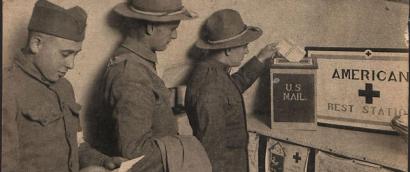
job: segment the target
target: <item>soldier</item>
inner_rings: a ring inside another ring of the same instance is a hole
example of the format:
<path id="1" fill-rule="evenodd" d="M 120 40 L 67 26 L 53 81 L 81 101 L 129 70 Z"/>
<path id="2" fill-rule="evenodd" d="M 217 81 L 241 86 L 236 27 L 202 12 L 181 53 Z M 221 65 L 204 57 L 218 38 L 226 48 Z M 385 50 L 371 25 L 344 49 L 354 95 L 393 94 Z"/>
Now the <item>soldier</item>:
<path id="1" fill-rule="evenodd" d="M 181 0 L 132 0 L 126 3 L 121 3 L 114 7 L 114 12 L 125 18 L 127 27 L 124 40 L 111 58 L 103 78 L 101 91 L 103 96 L 103 105 L 100 110 L 99 117 L 95 119 L 96 123 L 91 130 L 97 131 L 91 133 L 88 139 L 93 147 L 111 156 L 121 156 L 129 159 L 133 159 L 145 155 L 142 160 L 132 167 L 132 171 L 147 171 L 154 172 L 163 171 L 164 167 L 161 160 L 161 152 L 154 140 L 161 137 L 177 135 L 177 124 L 176 119 L 171 109 L 169 91 L 165 86 L 163 80 L 157 75 L 156 68 L 157 60 L 156 51 L 164 51 L 172 40 L 177 38 L 177 29 L 181 20 L 192 19 L 196 17 L 182 5 Z"/>
<path id="2" fill-rule="evenodd" d="M 229 74 L 231 67 L 238 67 L 248 51 L 247 45 L 258 38 L 262 35 L 262 31 L 259 27 L 248 26 L 244 24 L 240 15 L 237 11 L 229 9 L 224 9 L 213 13 L 206 21 L 204 27 L 206 33 L 206 37 L 197 41 L 196 46 L 201 49 L 208 50 L 208 54 L 204 58 L 195 68 L 189 81 L 188 81 L 185 101 L 188 118 L 193 130 L 194 135 L 201 141 L 211 161 L 214 172 L 243 172 L 248 171 L 247 150 L 247 133 L 245 112 L 242 94 L 266 69 L 264 61 L 276 55 L 277 50 L 275 44 L 270 44 L 260 51 L 258 55 L 245 64 L 239 71 L 232 75 Z"/>
<path id="3" fill-rule="evenodd" d="M 40 0 L 35 4 L 28 28 L 29 32 L 27 44 L 15 57 L 12 66 L 5 71 L 4 79 L 2 115 L 2 156 L 1 171 L 12 172 L 79 172 L 77 136 L 79 121 L 78 117 L 80 109 L 80 105 L 76 103 L 73 89 L 69 81 L 64 77 L 68 70 L 73 69 L 75 56 L 80 52 L 85 35 L 87 14 L 82 8 L 77 6 L 69 9 L 65 9 L 45 0 Z M 111 159 L 89 148 L 86 152 L 100 155 L 100 160 Z M 112 161 L 105 161 L 108 165 L 112 166 Z"/>

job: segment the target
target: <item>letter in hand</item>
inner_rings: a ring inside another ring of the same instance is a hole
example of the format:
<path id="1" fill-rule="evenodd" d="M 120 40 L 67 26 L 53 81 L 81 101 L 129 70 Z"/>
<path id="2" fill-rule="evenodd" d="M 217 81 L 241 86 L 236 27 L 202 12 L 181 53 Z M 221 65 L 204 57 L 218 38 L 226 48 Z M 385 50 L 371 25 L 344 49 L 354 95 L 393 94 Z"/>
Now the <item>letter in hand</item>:
<path id="1" fill-rule="evenodd" d="M 90 166 L 85 168 L 84 168 L 79 171 L 81 172 L 111 172 L 111 171 L 101 166 Z"/>

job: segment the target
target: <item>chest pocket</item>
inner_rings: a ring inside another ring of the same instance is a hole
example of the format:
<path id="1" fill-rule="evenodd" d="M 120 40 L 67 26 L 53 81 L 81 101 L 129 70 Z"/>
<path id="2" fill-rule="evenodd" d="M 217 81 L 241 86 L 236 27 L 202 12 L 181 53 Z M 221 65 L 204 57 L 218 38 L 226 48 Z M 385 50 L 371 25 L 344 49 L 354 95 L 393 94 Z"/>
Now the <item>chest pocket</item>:
<path id="1" fill-rule="evenodd" d="M 233 113 L 235 113 L 232 115 L 240 115 L 237 113 L 241 113 L 240 111 L 242 108 L 242 101 L 241 97 L 236 97 L 238 96 L 230 95 L 232 96 L 228 96 L 226 100 L 227 104 L 227 106 L 226 107 L 228 112 Z"/>
<path id="2" fill-rule="evenodd" d="M 70 127 L 75 127 L 77 131 L 79 129 L 78 127 L 80 126 L 79 119 L 79 113 L 81 109 L 81 106 L 78 104 L 74 102 L 69 104 L 65 108 L 65 109 L 69 108 L 67 115 L 68 113 L 69 118 L 65 118 L 68 119 L 65 121 L 70 123 L 68 124 L 72 126 Z"/>
<path id="3" fill-rule="evenodd" d="M 170 92 L 167 90 L 153 90 L 154 98 L 155 96 L 155 101 L 156 105 L 166 104 L 168 105 L 170 104 L 169 100 L 168 100 L 170 96 Z"/>
<path id="4" fill-rule="evenodd" d="M 81 105 L 80 105 L 76 103 L 70 103 L 69 105 L 68 103 L 68 108 L 69 108 L 72 114 L 73 115 L 77 117 L 78 117 L 81 109 Z"/>
<path id="5" fill-rule="evenodd" d="M 160 93 L 154 90 L 153 91 L 154 96 L 155 100 L 155 104 L 158 105 L 160 105 L 162 101 L 160 100 L 162 99 Z"/>
<path id="6" fill-rule="evenodd" d="M 63 117 L 63 112 L 61 112 L 58 108 L 45 105 L 41 105 L 33 108 L 29 108 L 25 110 L 23 110 L 23 116 L 32 121 L 37 122 L 43 126 L 46 126 L 51 123 L 58 120 Z"/>
<path id="7" fill-rule="evenodd" d="M 155 99 L 155 101 L 156 105 L 160 105 L 165 103 L 165 104 L 169 105 L 169 98 L 171 93 L 165 86 L 165 84 L 158 79 L 154 77 L 153 87 L 153 91 L 152 89 Z"/>
<path id="8" fill-rule="evenodd" d="M 23 115 L 28 119 L 39 123 L 43 126 L 47 126 L 47 125 L 56 121 L 60 119 L 64 116 L 64 112 L 60 111 L 58 107 L 54 107 L 50 105 L 44 104 L 33 108 L 28 108 L 24 110 L 23 111 Z M 79 112 L 81 108 L 80 104 L 74 103 L 70 103 L 64 108 L 68 108 L 70 113 L 76 118 L 78 118 Z"/>

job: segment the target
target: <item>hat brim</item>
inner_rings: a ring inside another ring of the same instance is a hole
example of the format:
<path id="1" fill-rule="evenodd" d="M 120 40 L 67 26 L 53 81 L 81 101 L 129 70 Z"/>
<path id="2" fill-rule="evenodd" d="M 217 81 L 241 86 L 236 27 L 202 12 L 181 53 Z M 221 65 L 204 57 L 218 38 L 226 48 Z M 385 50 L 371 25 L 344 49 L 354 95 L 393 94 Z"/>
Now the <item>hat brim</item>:
<path id="1" fill-rule="evenodd" d="M 245 45 L 257 39 L 261 36 L 263 32 L 259 27 L 249 26 L 246 32 L 246 33 L 241 36 L 237 38 L 226 42 L 220 43 L 211 43 L 207 41 L 200 39 L 195 43 L 196 47 L 200 48 L 201 49 L 224 49 L 236 47 Z"/>
<path id="2" fill-rule="evenodd" d="M 170 15 L 158 16 L 150 15 L 139 13 L 133 11 L 128 7 L 128 3 L 120 3 L 114 7 L 114 11 L 118 14 L 125 17 L 132 18 L 149 21 L 158 22 L 167 22 L 183 20 L 188 20 L 192 19 L 197 18 L 197 15 L 194 13 L 190 12 L 187 10 L 185 10 L 181 13 L 176 14 L 174 15 Z"/>

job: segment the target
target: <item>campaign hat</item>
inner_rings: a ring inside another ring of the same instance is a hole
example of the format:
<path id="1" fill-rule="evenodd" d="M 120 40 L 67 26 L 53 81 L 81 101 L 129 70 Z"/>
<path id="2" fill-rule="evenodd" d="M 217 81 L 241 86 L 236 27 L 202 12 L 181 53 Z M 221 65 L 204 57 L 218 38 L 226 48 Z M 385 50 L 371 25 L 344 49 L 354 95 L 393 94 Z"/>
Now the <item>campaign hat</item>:
<path id="1" fill-rule="evenodd" d="M 129 0 L 128 2 L 120 3 L 114 7 L 114 11 L 118 14 L 125 17 L 154 22 L 170 22 L 174 21 L 187 20 L 197 18 L 197 14 L 194 12 L 189 10 L 184 7 L 181 0 Z"/>
<path id="2" fill-rule="evenodd" d="M 238 11 L 231 9 L 225 9 L 214 12 L 207 20 L 204 25 L 204 32 L 206 32 L 202 38 L 201 38 L 195 43 L 196 47 L 203 49 L 224 49 L 241 46 L 245 45 L 257 39 L 262 35 L 263 31 L 259 27 L 251 26 L 246 25 L 243 21 Z"/>

